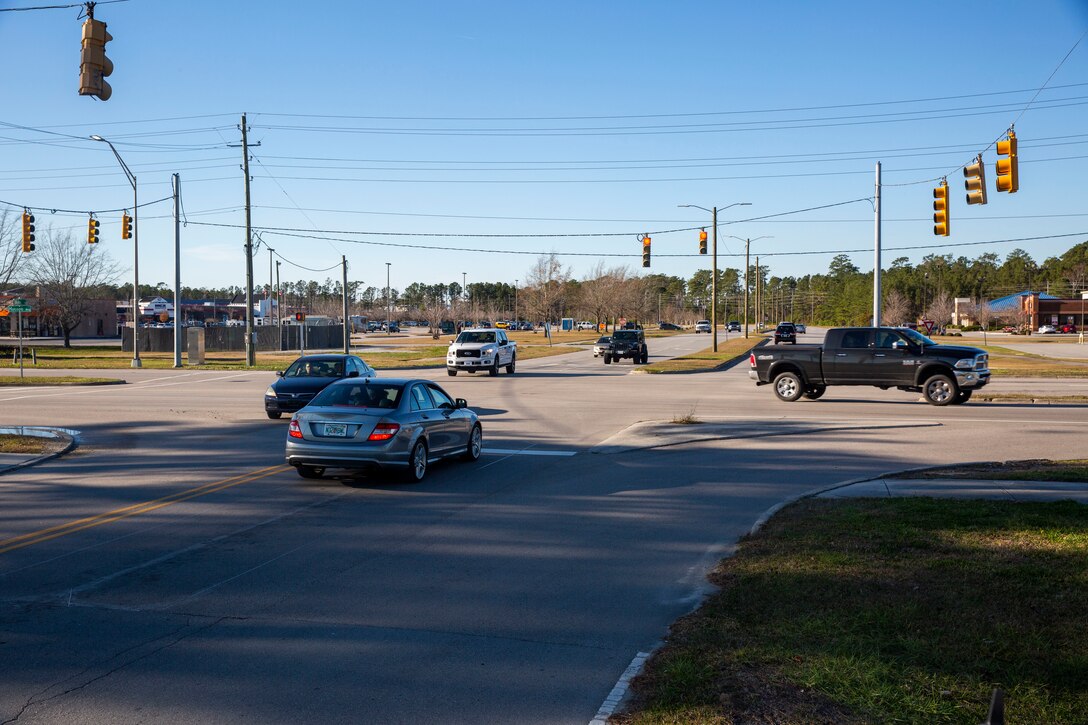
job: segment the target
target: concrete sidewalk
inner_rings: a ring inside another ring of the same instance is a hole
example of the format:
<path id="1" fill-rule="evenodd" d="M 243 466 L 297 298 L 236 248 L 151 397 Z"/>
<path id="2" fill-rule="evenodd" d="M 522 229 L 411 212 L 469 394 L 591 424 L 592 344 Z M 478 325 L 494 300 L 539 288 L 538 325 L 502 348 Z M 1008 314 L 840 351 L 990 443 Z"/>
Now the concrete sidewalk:
<path id="1" fill-rule="evenodd" d="M 900 497 L 915 496 L 941 498 L 986 499 L 1028 502 L 1071 500 L 1088 505 L 1088 482 L 1022 481 L 975 479 L 916 479 L 880 478 L 867 481 L 848 484 L 819 494 L 815 497 L 834 499 L 864 497 Z"/>

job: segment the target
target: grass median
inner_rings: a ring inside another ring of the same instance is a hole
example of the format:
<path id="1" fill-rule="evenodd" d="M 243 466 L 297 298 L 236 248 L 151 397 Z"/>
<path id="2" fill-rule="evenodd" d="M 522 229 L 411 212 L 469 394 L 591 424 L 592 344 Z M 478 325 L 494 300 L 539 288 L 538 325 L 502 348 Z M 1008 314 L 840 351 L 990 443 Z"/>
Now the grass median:
<path id="1" fill-rule="evenodd" d="M 671 359 L 647 365 L 639 368 L 642 372 L 651 374 L 684 373 L 710 371 L 739 356 L 745 354 L 762 340 L 762 336 L 745 338 L 741 336 L 719 342 L 717 353 L 710 348 L 697 352 L 684 355 Z"/>
<path id="2" fill-rule="evenodd" d="M 634 700 L 628 712 L 615 720 L 626 725 L 654 723 L 777 723 L 784 725 L 823 723 L 978 723 L 984 720 L 992 688 L 1004 689 L 1009 723 L 1084 723 L 1088 705 L 1083 673 L 1088 672 L 1088 628 L 1083 627 L 1083 604 L 1088 595 L 1088 506 L 1071 502 L 1041 503 L 892 498 L 888 499 L 806 500 L 778 512 L 758 534 L 743 540 L 735 556 L 720 563 L 710 579 L 721 588 L 697 612 L 678 621 L 634 685 Z M 1083 461 L 1064 462 L 1079 469 Z"/>
<path id="3" fill-rule="evenodd" d="M 26 364 L 26 369 L 130 369 L 133 356 L 131 352 L 123 352 L 116 347 L 96 346 L 71 347 L 40 347 L 36 354 L 37 364 Z M 417 339 L 413 341 L 386 342 L 380 350 L 352 350 L 377 370 L 444 366 L 447 344 Z M 299 356 L 298 351 L 272 352 L 260 352 L 256 354 L 256 366 L 250 367 L 245 366 L 245 353 L 241 351 L 206 352 L 204 365 L 189 365 L 183 356 L 183 366 L 192 369 L 219 370 L 240 370 L 251 369 L 273 371 L 284 369 Z M 566 345 L 550 345 L 533 341 L 537 344 L 518 345 L 518 359 L 523 360 L 575 352 L 583 348 Z M 173 352 L 140 352 L 142 367 L 149 369 L 173 369 Z"/>

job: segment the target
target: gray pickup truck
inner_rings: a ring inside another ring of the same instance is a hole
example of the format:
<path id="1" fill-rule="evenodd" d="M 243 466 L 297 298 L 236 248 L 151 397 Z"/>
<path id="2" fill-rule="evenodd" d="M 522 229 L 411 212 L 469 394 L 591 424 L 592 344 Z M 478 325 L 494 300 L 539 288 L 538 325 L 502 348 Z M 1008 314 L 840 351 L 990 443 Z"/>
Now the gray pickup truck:
<path id="1" fill-rule="evenodd" d="M 926 401 L 934 405 L 962 404 L 970 398 L 973 392 L 989 383 L 988 353 L 979 348 L 938 344 L 916 331 L 906 328 L 830 328 L 822 345 L 766 346 L 751 352 L 749 376 L 759 385 L 771 384 L 778 398 L 789 403 L 800 398 L 817 399 L 832 385 L 863 385 L 922 393 Z"/>

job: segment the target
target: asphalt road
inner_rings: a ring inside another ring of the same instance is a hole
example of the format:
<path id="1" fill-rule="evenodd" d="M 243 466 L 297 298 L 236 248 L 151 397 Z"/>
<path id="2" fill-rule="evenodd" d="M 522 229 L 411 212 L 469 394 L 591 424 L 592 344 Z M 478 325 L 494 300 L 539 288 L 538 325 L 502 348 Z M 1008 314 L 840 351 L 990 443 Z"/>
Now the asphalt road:
<path id="1" fill-rule="evenodd" d="M 705 573 L 773 504 L 816 487 L 893 470 L 938 463 L 1082 454 L 1088 406 L 974 404 L 939 409 L 917 402 L 918 395 L 872 389 L 833 388 L 822 400 L 787 404 L 748 381 L 746 364 L 721 373 L 662 376 L 635 374 L 629 362 L 609 366 L 587 352 L 519 362 L 517 375 L 447 377 L 443 369 L 418 371 L 469 402 L 485 423 L 485 455 L 477 464 L 436 464 L 422 484 L 411 486 L 365 477 L 305 481 L 281 463 L 286 420 L 266 420 L 260 402 L 271 373 L 109 370 L 131 384 L 93 388 L 0 390 L 3 424 L 52 425 L 78 430 L 81 446 L 63 457 L 0 479 L 0 722 L 39 723 L 323 722 L 588 723 L 634 657 L 654 647 L 672 621 L 695 606 L 705 592 Z M 652 359 L 708 346 L 708 338 L 694 335 L 650 341 Z M 727 425 L 678 444 L 670 420 L 688 415 Z"/>

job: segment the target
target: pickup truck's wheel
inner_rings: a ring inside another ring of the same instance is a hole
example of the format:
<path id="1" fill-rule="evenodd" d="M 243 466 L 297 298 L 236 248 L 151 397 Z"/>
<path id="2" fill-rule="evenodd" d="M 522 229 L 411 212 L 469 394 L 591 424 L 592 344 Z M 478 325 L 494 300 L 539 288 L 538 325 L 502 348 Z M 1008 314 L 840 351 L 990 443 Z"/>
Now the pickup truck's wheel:
<path id="1" fill-rule="evenodd" d="M 612 360 L 612 356 L 610 354 L 606 354 L 602 357 L 604 358 L 604 364 L 608 365 L 611 364 Z"/>
<path id="2" fill-rule="evenodd" d="M 648 350 L 644 348 L 641 355 L 641 361 L 643 365 L 648 364 Z"/>
<path id="3" fill-rule="evenodd" d="M 974 390 L 968 389 L 960 389 L 957 394 L 952 404 L 962 404 L 967 402 L 971 397 Z"/>
<path id="4" fill-rule="evenodd" d="M 456 376 L 458 371 L 455 369 L 449 369 L 448 367 L 447 371 L 448 375 L 452 377 Z"/>
<path id="5" fill-rule="evenodd" d="M 792 402 L 798 400 L 802 395 L 804 391 L 804 387 L 798 375 L 792 372 L 784 372 L 776 376 L 773 384 L 775 393 L 778 398 L 787 402 Z"/>
<path id="6" fill-rule="evenodd" d="M 955 402 L 958 392 L 955 384 L 951 378 L 946 375 L 939 374 L 932 376 L 926 380 L 923 386 L 923 395 L 926 401 L 931 404 L 937 406 L 944 406 Z"/>
<path id="7" fill-rule="evenodd" d="M 491 367 L 488 370 L 489 376 L 497 376 L 499 371 L 498 361 L 498 357 L 496 356 Z"/>
<path id="8" fill-rule="evenodd" d="M 806 399 L 815 400 L 823 396 L 826 391 L 826 385 L 813 385 L 806 389 L 803 395 Z"/>
<path id="9" fill-rule="evenodd" d="M 515 373 L 516 359 L 516 355 L 512 355 L 510 362 L 505 368 L 507 374 L 511 374 Z"/>

